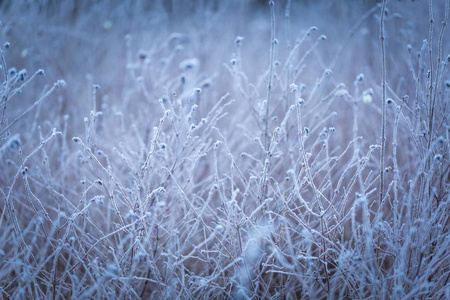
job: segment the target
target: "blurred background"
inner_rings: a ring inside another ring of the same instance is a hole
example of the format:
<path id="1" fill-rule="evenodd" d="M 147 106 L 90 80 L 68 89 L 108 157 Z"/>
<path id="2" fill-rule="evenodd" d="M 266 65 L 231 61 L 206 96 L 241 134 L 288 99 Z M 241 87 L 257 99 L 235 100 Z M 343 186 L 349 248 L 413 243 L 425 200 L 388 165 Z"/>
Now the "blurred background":
<path id="1" fill-rule="evenodd" d="M 242 67 L 251 82 L 256 82 L 262 71 L 268 66 L 270 39 L 270 17 L 268 1 L 245 0 L 241 1 L 182 1 L 178 0 L 132 1 L 0 1 L 1 36 L 2 43 L 9 41 L 11 46 L 7 53 L 7 67 L 25 68 L 30 72 L 41 68 L 46 71 L 47 77 L 34 83 L 37 87 L 61 78 L 68 83 L 63 102 L 78 103 L 74 105 L 65 104 L 57 114 L 74 114 L 73 123 L 90 109 L 91 87 L 93 82 L 101 85 L 100 95 L 108 94 L 110 101 L 120 102 L 124 85 L 127 79 L 127 64 L 136 59 L 140 50 L 153 52 L 148 68 L 159 68 L 177 45 L 181 46 L 168 69 L 171 75 L 180 77 L 179 63 L 185 59 L 196 58 L 200 61 L 199 71 L 206 76 L 217 75 L 212 82 L 219 93 L 230 91 L 231 80 L 222 64 L 229 63 L 236 51 L 234 41 L 237 36 L 245 37 L 241 49 Z M 290 1 L 290 29 L 288 39 L 285 13 L 288 1 L 275 1 L 277 41 L 275 58 L 283 63 L 287 56 L 288 43 L 293 46 L 311 26 L 318 26 L 317 38 L 321 33 L 327 36 L 326 42 L 318 46 L 308 58 L 302 81 L 306 84 L 313 83 L 325 69 L 329 68 L 341 43 L 346 43 L 333 69 L 333 81 L 351 84 L 359 73 L 365 73 L 368 79 L 380 83 L 379 9 L 375 10 L 360 23 L 347 39 L 349 32 L 378 1 L 323 1 L 303 1 Z M 428 26 L 427 1 L 403 1 L 390 1 L 386 24 L 389 73 L 388 78 L 394 81 L 409 74 L 399 74 L 405 70 L 394 65 L 405 64 L 407 57 L 406 44 L 411 44 L 416 51 L 422 46 L 422 37 L 426 37 Z M 441 17 L 438 13 L 444 1 L 435 1 L 436 18 Z M 169 46 L 154 52 L 157 46 L 168 42 Z M 128 51 L 125 35 L 131 35 Z M 175 32 L 177 37 L 171 41 L 167 39 Z"/>

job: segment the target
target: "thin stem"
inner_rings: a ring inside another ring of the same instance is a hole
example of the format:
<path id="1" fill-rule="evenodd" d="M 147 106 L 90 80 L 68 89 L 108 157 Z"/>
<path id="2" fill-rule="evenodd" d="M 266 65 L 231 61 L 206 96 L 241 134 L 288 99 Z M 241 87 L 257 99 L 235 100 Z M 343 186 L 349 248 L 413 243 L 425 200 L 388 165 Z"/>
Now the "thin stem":
<path id="1" fill-rule="evenodd" d="M 428 128 L 428 145 L 427 149 L 429 150 L 431 145 L 432 136 L 433 118 L 433 105 L 432 101 L 433 95 L 433 72 L 432 49 L 433 27 L 434 20 L 433 15 L 433 13 L 432 0 L 429 0 L 429 20 L 430 24 L 429 33 L 429 49 L 428 47 L 429 57 L 430 68 L 429 79 L 430 84 L 429 87 L 429 96 L 428 94 L 429 100 L 429 105 L 428 109 L 429 117 L 428 123 L 429 121 Z"/>
<path id="2" fill-rule="evenodd" d="M 25 110 L 18 116 L 7 126 L 0 132 L 0 135 L 2 135 L 6 132 L 23 117 L 40 104 L 44 100 L 56 90 L 60 88 L 61 83 L 58 80 L 49 91 L 44 94 L 41 98 L 36 101 L 29 107 Z"/>
<path id="3" fill-rule="evenodd" d="M 380 195 L 379 202 L 380 207 L 383 199 L 384 181 L 385 152 L 386 134 L 386 52 L 385 47 L 384 24 L 385 18 L 386 0 L 383 0 L 381 12 L 380 23 L 380 36 L 382 56 L 382 113 L 381 136 L 381 144 L 380 167 L 380 189 L 379 193 Z"/>
<path id="4" fill-rule="evenodd" d="M 275 42 L 275 18 L 274 1 L 270 0 L 269 3 L 271 11 L 271 36 L 270 57 L 269 76 L 268 80 L 267 93 L 267 101 L 265 118 L 264 123 L 265 121 L 265 147 L 268 152 L 269 144 L 270 140 L 268 136 L 269 116 L 270 103 L 271 97 L 272 82 L 273 72 L 274 52 Z"/>
<path id="5" fill-rule="evenodd" d="M 386 130 L 386 53 L 384 39 L 385 41 L 384 30 L 385 30 L 384 25 L 385 18 L 386 0 L 383 0 L 380 19 L 380 37 L 382 56 L 382 113 L 381 136 L 381 143 L 380 166 L 380 177 L 379 206 L 378 210 L 380 210 L 383 202 L 384 181 L 385 157 Z M 379 256 L 379 252 L 380 236 L 378 236 L 376 251 L 376 257 L 378 261 Z"/>
<path id="6" fill-rule="evenodd" d="M 441 30 L 438 41 L 438 56 L 437 63 L 436 78 L 434 84 L 434 95 L 431 94 L 431 90 L 433 83 L 431 78 L 430 81 L 430 103 L 429 120 L 428 143 L 428 148 L 429 150 L 431 145 L 432 139 L 432 134 L 434 115 L 438 86 L 440 82 L 441 77 L 440 77 L 442 54 L 442 45 L 445 28 L 447 24 L 448 16 L 449 5 L 449 1 L 447 0 L 445 5 L 444 20 L 443 19 Z M 432 12 L 430 11 L 430 21 L 432 25 Z M 431 57 L 431 51 L 430 54 L 430 64 L 432 60 Z M 431 2 L 430 0 L 430 10 L 432 9 Z M 430 24 L 430 32 L 432 32 L 432 28 Z M 430 77 L 433 76 L 431 71 Z M 431 50 L 431 43 L 430 45 L 430 52 Z M 432 64 L 431 67 L 432 69 Z"/>

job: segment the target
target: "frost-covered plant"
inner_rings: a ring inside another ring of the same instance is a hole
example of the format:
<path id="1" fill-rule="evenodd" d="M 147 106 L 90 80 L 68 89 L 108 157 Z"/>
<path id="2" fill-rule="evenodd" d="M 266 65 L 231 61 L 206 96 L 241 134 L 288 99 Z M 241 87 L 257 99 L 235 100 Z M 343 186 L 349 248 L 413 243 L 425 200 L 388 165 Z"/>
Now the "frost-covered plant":
<path id="1" fill-rule="evenodd" d="M 29 3 L 25 1 L 1 3 L 2 15 L 0 60 L 2 83 L 0 93 L 0 296 L 5 299 L 42 298 L 158 299 L 197 298 L 345 299 L 388 298 L 450 298 L 449 191 L 450 180 L 449 145 L 450 46 L 445 36 L 450 1 L 385 2 L 371 7 L 364 3 L 267 1 L 165 1 L 116 3 L 79 1 Z M 346 17 L 334 20 L 330 11 Z M 38 70 L 29 77 L 26 70 Z"/>

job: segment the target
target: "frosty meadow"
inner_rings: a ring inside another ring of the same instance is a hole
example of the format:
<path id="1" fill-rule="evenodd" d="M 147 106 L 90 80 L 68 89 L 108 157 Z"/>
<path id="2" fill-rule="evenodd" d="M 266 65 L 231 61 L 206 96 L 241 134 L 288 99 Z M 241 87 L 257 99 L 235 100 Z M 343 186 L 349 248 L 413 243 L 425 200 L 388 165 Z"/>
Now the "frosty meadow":
<path id="1" fill-rule="evenodd" d="M 450 36 L 447 26 L 450 0 L 323 1 L 303 0 L 225 0 L 85 1 L 13 0 L 0 3 L 0 299 L 450 299 L 450 71 Z"/>

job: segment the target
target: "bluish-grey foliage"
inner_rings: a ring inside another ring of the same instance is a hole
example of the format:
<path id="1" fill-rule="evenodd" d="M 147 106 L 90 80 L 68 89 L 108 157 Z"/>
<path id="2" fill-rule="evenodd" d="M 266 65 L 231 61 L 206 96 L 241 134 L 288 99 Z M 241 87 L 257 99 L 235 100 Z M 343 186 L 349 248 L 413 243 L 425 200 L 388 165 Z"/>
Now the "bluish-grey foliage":
<path id="1" fill-rule="evenodd" d="M 74 1 L 0 1 L 0 79 L 0 299 L 327 299 L 450 299 L 450 188 L 449 136 L 450 132 L 450 41 L 446 26 L 450 0 L 408 1 L 240 1 L 236 0 Z"/>

